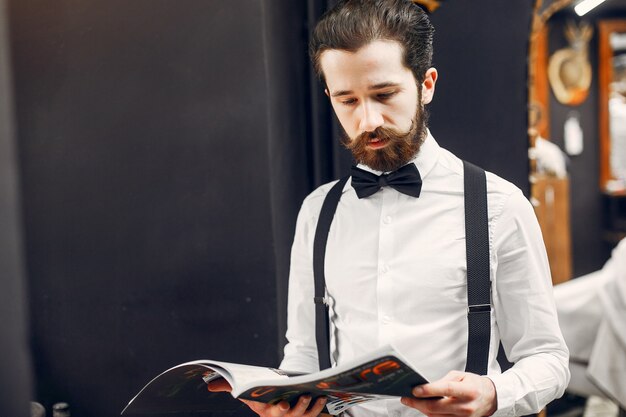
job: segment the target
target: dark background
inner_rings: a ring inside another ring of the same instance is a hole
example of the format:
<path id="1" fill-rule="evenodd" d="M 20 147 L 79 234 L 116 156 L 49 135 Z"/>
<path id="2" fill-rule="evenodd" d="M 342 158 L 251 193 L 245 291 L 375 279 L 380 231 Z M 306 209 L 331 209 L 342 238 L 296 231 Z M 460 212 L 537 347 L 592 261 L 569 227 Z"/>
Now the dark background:
<path id="1" fill-rule="evenodd" d="M 299 203 L 316 186 L 345 173 L 351 161 L 337 143 L 331 114 L 317 81 L 311 76 L 306 50 L 309 27 L 327 7 L 327 1 L 259 0 L 132 0 L 82 1 L 0 0 L 5 10 L 0 28 L 10 35 L 0 37 L 7 59 L 0 62 L 1 112 L 1 239 L 2 297 L 9 296 L 0 319 L 9 321 L 10 347 L 2 350 L 2 358 L 16 368 L 3 379 L 3 408 L 35 398 L 49 409 L 54 402 L 69 401 L 73 416 L 114 417 L 149 379 L 175 363 L 202 358 L 275 366 L 280 361 L 284 330 L 289 247 Z M 440 73 L 434 102 L 430 106 L 432 132 L 443 147 L 514 182 L 529 194 L 526 124 L 526 58 L 532 1 L 448 1 L 431 17 L 437 30 L 434 62 Z M 598 268 L 607 257 L 600 253 L 594 261 Z"/>

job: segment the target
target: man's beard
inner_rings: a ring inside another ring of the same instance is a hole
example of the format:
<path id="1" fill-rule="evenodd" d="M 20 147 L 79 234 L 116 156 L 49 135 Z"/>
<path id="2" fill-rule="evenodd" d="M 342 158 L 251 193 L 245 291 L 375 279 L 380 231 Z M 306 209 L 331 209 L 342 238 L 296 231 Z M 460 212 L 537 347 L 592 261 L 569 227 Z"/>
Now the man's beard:
<path id="1" fill-rule="evenodd" d="M 423 105 L 418 104 L 415 117 L 410 128 L 407 132 L 403 133 L 393 129 L 382 127 L 378 127 L 372 132 L 365 132 L 353 139 L 350 139 L 345 131 L 342 139 L 342 143 L 347 149 L 351 151 L 355 160 L 375 170 L 385 172 L 393 171 L 403 166 L 413 159 L 419 151 L 426 137 L 428 114 Z M 372 149 L 368 148 L 371 138 L 375 138 L 388 144 L 381 149 Z"/>

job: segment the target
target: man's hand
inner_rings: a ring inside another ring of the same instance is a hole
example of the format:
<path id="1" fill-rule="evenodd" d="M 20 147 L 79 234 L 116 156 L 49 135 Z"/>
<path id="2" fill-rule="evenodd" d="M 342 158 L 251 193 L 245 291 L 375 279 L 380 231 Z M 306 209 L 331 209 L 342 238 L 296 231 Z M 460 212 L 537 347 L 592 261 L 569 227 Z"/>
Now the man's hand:
<path id="1" fill-rule="evenodd" d="M 429 417 L 434 417 L 446 415 L 453 415 L 465 417 L 472 417 L 491 416 L 497 409 L 497 400 L 495 387 L 489 378 L 470 373 L 455 371 L 451 371 L 443 379 L 416 387 L 413 391 L 414 397 L 405 397 L 401 400 L 404 405 L 417 409 Z"/>
<path id="2" fill-rule="evenodd" d="M 250 409 L 262 417 L 314 417 L 319 416 L 326 403 L 326 398 L 320 398 L 309 408 L 311 401 L 311 396 L 301 396 L 293 409 L 285 400 L 275 405 L 271 405 L 263 403 L 241 399 Z M 208 390 L 212 392 L 230 392 L 231 388 L 227 381 L 221 378 L 208 383 Z"/>

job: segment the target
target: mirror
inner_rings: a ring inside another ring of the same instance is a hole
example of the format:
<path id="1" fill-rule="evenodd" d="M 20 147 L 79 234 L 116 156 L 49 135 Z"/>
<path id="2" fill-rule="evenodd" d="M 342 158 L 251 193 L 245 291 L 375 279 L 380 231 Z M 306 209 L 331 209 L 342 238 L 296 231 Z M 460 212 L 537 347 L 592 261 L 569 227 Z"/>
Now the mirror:
<path id="1" fill-rule="evenodd" d="M 617 20 L 603 20 L 598 23 L 599 41 L 599 62 L 598 69 L 599 91 L 600 169 L 600 187 L 606 194 L 626 194 L 626 18 Z"/>
<path id="2" fill-rule="evenodd" d="M 622 112 L 626 106 L 623 91 L 626 80 L 626 46 L 626 0 L 606 0 L 580 18 L 574 10 L 581 2 L 577 0 L 535 0 L 529 39 L 528 72 L 528 123 L 531 199 L 541 226 L 555 284 L 598 270 L 607 259 L 613 246 L 626 235 L 626 122 Z M 567 153 L 559 173 L 545 167 L 541 146 L 551 147 L 552 151 L 547 157 Z"/>

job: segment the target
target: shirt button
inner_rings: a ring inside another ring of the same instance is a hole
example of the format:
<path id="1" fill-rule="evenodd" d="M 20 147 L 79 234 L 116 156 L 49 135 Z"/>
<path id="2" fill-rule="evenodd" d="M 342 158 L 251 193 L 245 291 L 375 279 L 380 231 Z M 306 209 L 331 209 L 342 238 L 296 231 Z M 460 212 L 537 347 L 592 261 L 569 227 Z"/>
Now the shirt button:
<path id="1" fill-rule="evenodd" d="M 384 264 L 382 267 L 382 272 L 384 273 L 388 273 L 390 269 L 390 268 L 388 264 Z"/>
<path id="2" fill-rule="evenodd" d="M 388 315 L 384 315 L 382 319 L 382 323 L 385 324 L 389 324 L 391 321 L 391 317 Z"/>
<path id="3" fill-rule="evenodd" d="M 391 216 L 386 216 L 383 221 L 385 225 L 386 224 L 390 224 L 392 220 Z"/>

